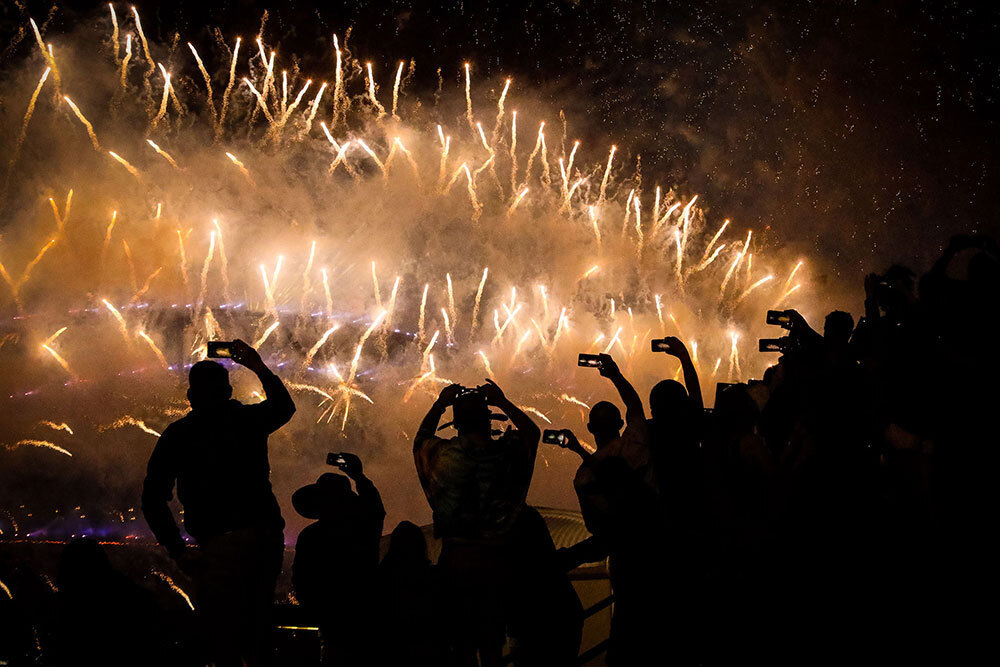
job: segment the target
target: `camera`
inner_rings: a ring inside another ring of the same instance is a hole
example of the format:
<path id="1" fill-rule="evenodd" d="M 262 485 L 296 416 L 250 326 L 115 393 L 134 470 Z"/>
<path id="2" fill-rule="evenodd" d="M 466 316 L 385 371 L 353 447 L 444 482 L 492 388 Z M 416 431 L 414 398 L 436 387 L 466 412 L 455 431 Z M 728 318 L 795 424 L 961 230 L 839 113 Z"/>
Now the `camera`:
<path id="1" fill-rule="evenodd" d="M 207 357 L 212 358 L 232 358 L 232 354 L 231 347 L 232 343 L 228 341 L 208 341 L 206 345 L 207 349 Z"/>
<path id="2" fill-rule="evenodd" d="M 779 326 L 787 330 L 791 330 L 794 323 L 791 313 L 795 311 L 785 310 L 768 310 L 766 316 L 766 324 Z"/>
<path id="3" fill-rule="evenodd" d="M 651 339 L 651 352 L 669 352 L 670 348 L 666 338 L 659 339 Z"/>
<path id="4" fill-rule="evenodd" d="M 782 338 L 759 339 L 759 352 L 772 352 L 785 353 L 793 349 L 793 340 L 789 337 L 780 337 Z"/>
<path id="5" fill-rule="evenodd" d="M 579 353 L 578 364 L 581 367 L 601 368 L 602 364 L 600 359 L 600 355 L 584 353 Z"/>
<path id="6" fill-rule="evenodd" d="M 343 455 L 344 454 L 331 452 L 332 453 L 328 453 L 326 461 L 327 465 L 333 466 L 342 469 L 347 465 L 347 462 Z"/>
<path id="7" fill-rule="evenodd" d="M 562 431 L 553 429 L 547 429 L 543 431 L 542 442 L 548 444 L 553 444 L 559 446 L 565 446 L 567 443 L 566 435 Z"/>

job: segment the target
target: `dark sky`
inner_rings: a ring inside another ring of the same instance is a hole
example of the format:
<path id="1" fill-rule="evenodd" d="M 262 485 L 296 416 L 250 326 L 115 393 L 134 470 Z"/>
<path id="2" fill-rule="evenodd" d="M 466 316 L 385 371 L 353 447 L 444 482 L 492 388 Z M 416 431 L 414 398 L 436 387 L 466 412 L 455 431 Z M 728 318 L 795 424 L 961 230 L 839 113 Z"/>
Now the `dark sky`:
<path id="1" fill-rule="evenodd" d="M 256 34 L 264 8 L 270 9 L 267 40 L 283 51 L 302 55 L 304 71 L 330 71 L 330 35 L 353 27 L 352 52 L 386 71 L 402 58 L 417 60 L 417 86 L 433 92 L 438 66 L 457 87 L 463 61 L 473 61 L 477 80 L 510 74 L 566 113 L 587 144 L 603 147 L 614 141 L 633 157 L 640 152 L 646 179 L 700 193 L 711 213 L 759 229 L 772 228 L 763 239 L 828 257 L 836 277 L 859 281 L 862 273 L 898 260 L 924 267 L 956 231 L 995 232 L 1000 180 L 990 155 L 996 146 L 1000 62 L 995 45 L 1000 30 L 1000 12 L 989 3 L 927 1 L 757 3 L 594 0 L 439 2 L 427 0 L 364 2 L 138 2 L 148 36 L 167 42 L 175 30 L 185 39 L 206 39 L 209 27 L 218 26 L 227 37 Z M 74 21 L 106 17 L 104 2 L 61 3 L 48 29 L 67 30 Z M 0 13 L 5 46 L 13 26 L 23 22 L 23 3 L 6 1 Z M 52 3 L 27 2 L 31 15 L 45 18 Z M 25 51 L 24 45 L 3 54 L 9 61 Z M 129 5 L 117 3 L 121 15 Z"/>

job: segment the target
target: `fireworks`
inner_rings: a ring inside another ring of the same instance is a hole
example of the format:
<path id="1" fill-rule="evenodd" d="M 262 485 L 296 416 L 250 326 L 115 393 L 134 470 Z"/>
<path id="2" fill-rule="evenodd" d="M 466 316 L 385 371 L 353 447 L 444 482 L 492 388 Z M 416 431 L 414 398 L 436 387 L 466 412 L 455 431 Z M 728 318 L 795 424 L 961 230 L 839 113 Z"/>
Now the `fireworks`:
<path id="1" fill-rule="evenodd" d="M 9 186 L 48 187 L 35 193 L 45 217 L 27 211 L 7 228 L 0 249 L 0 272 L 8 287 L 0 297 L 0 312 L 25 329 L 34 354 L 43 359 L 39 387 L 121 377 L 156 414 L 181 397 L 175 372 L 204 355 L 206 340 L 241 337 L 257 346 L 292 388 L 320 397 L 307 422 L 389 423 L 380 435 L 398 438 L 398 425 L 418 422 L 422 399 L 438 393 L 447 376 L 468 384 L 485 375 L 496 379 L 514 400 L 531 402 L 530 414 L 559 427 L 608 393 L 599 376 L 578 371 L 573 356 L 587 350 L 612 352 L 644 388 L 658 379 L 642 343 L 649 333 L 685 335 L 706 368 L 735 379 L 762 371 L 764 361 L 748 354 L 766 307 L 791 304 L 806 291 L 805 264 L 772 257 L 775 242 L 751 231 L 736 210 L 709 218 L 696 194 L 657 186 L 649 174 L 629 174 L 627 166 L 645 146 L 558 140 L 534 104 L 510 112 L 510 96 L 533 95 L 507 78 L 485 83 L 474 63 L 463 63 L 457 85 L 434 107 L 410 94 L 405 60 L 384 72 L 353 57 L 339 37 L 332 38 L 332 71 L 300 72 L 259 37 L 243 48 L 239 38 L 172 51 L 147 39 L 133 8 L 136 39 L 107 17 L 108 51 L 90 67 L 109 87 L 73 79 L 46 48 L 34 53 L 24 93 L 3 98 L 28 106 L 22 123 L 0 130 L 25 155 L 45 154 L 61 158 L 35 162 L 11 153 Z M 140 408 L 120 404 L 96 407 L 102 434 L 131 426 L 158 437 L 137 415 Z M 78 418 L 60 409 L 70 396 L 53 398 L 28 424 L 36 429 L 42 415 Z M 74 188 L 62 210 L 49 195 Z M 95 91 L 107 89 L 114 95 L 103 107 Z M 44 85 L 59 89 L 58 98 L 40 94 Z M 65 450 L 26 439 L 17 443 Z"/>

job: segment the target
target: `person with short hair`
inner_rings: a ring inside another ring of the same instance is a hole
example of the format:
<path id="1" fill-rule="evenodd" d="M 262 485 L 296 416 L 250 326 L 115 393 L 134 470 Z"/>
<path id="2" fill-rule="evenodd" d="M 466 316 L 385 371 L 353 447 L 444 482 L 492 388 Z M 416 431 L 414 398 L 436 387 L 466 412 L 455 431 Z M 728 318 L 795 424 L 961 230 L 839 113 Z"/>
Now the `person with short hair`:
<path id="1" fill-rule="evenodd" d="M 200 361 L 190 368 L 188 396 L 192 411 L 165 428 L 150 457 L 142 494 L 142 511 L 155 537 L 196 584 L 196 607 L 211 641 L 214 661 L 219 665 L 266 665 L 271 663 L 271 609 L 284 551 L 284 522 L 270 483 L 268 436 L 290 420 L 295 411 L 295 404 L 280 379 L 267 368 L 257 351 L 240 339 L 231 344 L 232 360 L 255 373 L 261 383 L 266 399 L 258 404 L 245 404 L 233 399 L 228 369 L 213 360 Z M 173 499 L 174 485 L 184 510 L 184 527 L 197 543 L 197 548 L 187 548 L 168 503 Z"/>

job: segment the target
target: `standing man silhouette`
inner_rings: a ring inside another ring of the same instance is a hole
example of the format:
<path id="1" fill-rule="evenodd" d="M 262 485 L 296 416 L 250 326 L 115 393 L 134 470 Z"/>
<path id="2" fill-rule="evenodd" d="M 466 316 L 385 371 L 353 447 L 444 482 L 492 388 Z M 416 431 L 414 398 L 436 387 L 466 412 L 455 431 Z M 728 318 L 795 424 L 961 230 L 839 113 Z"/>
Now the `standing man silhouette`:
<path id="1" fill-rule="evenodd" d="M 194 364 L 189 373 L 188 397 L 192 410 L 166 428 L 150 458 L 142 496 L 142 512 L 159 543 L 195 581 L 197 606 L 212 644 L 213 660 L 218 666 L 271 664 L 270 615 L 276 582 L 280 573 L 284 546 L 283 533 L 284 523 L 269 480 L 268 436 L 290 420 L 296 408 L 281 380 L 268 369 L 258 353 L 241 339 L 231 344 L 232 360 L 254 372 L 261 382 L 267 400 L 247 406 L 233 399 L 228 370 L 219 363 L 206 360 Z M 199 548 L 186 548 L 169 504 L 175 483 L 184 511 L 184 526 Z"/>

